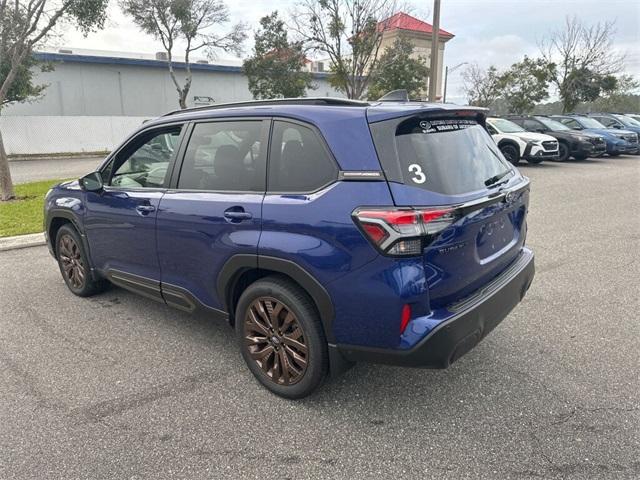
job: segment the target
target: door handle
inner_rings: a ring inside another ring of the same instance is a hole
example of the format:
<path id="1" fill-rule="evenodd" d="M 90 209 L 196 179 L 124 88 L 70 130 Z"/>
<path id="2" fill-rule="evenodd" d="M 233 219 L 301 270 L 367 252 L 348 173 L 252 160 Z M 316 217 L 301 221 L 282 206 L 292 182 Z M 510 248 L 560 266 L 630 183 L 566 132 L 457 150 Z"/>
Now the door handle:
<path id="1" fill-rule="evenodd" d="M 224 211 L 224 217 L 229 220 L 238 222 L 243 220 L 247 220 L 252 218 L 252 213 L 244 211 L 244 209 L 236 207 L 232 207 Z"/>
<path id="2" fill-rule="evenodd" d="M 136 208 L 137 213 L 143 216 L 144 216 L 155 211 L 155 207 L 151 205 L 138 205 Z"/>

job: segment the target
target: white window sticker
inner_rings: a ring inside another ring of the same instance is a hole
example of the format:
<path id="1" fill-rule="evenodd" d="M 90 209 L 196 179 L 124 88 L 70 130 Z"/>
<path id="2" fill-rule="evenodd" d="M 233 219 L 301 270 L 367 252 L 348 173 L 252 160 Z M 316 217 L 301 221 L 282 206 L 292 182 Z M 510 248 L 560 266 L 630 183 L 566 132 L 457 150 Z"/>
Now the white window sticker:
<path id="1" fill-rule="evenodd" d="M 426 180 L 426 176 L 422 170 L 421 166 L 417 164 L 411 164 L 408 168 L 409 172 L 414 174 L 414 175 L 411 179 L 414 183 L 419 184 L 423 184 Z"/>

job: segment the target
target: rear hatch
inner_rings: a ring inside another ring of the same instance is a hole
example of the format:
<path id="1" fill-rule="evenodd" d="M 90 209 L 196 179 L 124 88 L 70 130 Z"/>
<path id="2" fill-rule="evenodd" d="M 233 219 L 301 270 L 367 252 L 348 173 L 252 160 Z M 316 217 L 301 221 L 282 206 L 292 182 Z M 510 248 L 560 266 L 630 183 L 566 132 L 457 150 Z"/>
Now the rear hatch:
<path id="1" fill-rule="evenodd" d="M 484 126 L 484 112 L 477 110 L 431 110 L 424 109 L 407 114 L 375 121 L 376 115 L 369 115 L 370 127 L 378 155 L 390 189 L 396 208 L 418 211 L 423 233 L 421 247 L 432 308 L 444 307 L 460 301 L 491 281 L 511 264 L 519 254 L 526 235 L 526 218 L 529 194 L 528 181 L 504 158 Z M 438 220 L 431 226 L 432 211 L 445 211 L 445 215 L 438 213 Z"/>

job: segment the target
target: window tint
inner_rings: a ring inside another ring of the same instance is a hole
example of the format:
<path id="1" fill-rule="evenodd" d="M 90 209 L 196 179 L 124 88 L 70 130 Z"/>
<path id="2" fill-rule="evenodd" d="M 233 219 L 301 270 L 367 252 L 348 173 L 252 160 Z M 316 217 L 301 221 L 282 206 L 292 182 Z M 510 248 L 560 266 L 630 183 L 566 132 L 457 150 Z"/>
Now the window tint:
<path id="1" fill-rule="evenodd" d="M 195 125 L 187 147 L 178 182 L 178 188 L 217 191 L 264 191 L 265 175 L 265 157 L 262 139 L 263 121 L 234 121 L 232 122 L 222 122 L 200 123 Z"/>
<path id="2" fill-rule="evenodd" d="M 616 125 L 619 125 L 619 122 L 611 118 L 605 117 L 595 117 L 597 121 L 598 121 L 608 128 L 610 128 Z"/>
<path id="3" fill-rule="evenodd" d="M 493 177 L 508 176 L 513 169 L 500 152 L 495 142 L 475 119 L 449 118 L 434 119 L 418 117 L 411 117 L 398 125 L 395 129 L 391 126 L 394 121 L 378 122 L 371 125 L 377 150 L 387 177 L 391 181 L 402 183 L 406 185 L 444 194 L 453 195 L 471 192 L 485 189 Z"/>
<path id="4" fill-rule="evenodd" d="M 525 119 L 524 124 L 524 128 L 529 131 L 536 131 L 541 129 L 544 128 L 541 124 L 534 120 L 529 119 Z"/>
<path id="5" fill-rule="evenodd" d="M 560 118 L 559 121 L 569 127 L 573 129 L 580 129 L 582 128 L 580 124 L 576 121 L 574 119 L 564 118 Z"/>
<path id="6" fill-rule="evenodd" d="M 336 179 L 338 171 L 334 161 L 329 155 L 315 132 L 310 128 L 283 121 L 274 121 L 268 180 L 268 190 L 274 192 L 310 192 L 318 189 Z"/>
<path id="7" fill-rule="evenodd" d="M 132 188 L 146 187 L 153 188 L 163 187 L 167 176 L 168 167 L 176 149 L 182 127 L 178 126 L 171 129 L 146 133 L 134 139 L 132 145 L 125 148 L 118 156 L 115 161 L 116 168 L 108 183 L 115 187 Z"/>

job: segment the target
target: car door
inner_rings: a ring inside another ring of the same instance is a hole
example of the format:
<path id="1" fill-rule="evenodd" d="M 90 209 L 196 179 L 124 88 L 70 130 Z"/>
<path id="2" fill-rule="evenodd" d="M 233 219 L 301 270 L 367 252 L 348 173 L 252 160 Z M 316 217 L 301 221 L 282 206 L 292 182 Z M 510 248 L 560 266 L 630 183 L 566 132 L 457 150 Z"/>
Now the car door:
<path id="1" fill-rule="evenodd" d="M 262 210 L 266 179 L 266 157 L 270 120 L 257 119 L 207 121 L 193 124 L 188 135 L 188 142 L 180 165 L 167 191 L 161 200 L 157 221 L 158 229 L 158 247 L 163 295 L 166 302 L 176 307 L 191 311 L 198 304 L 221 310 L 225 301 L 217 295 L 217 281 L 219 272 L 230 257 L 240 254 L 256 255 L 261 230 Z"/>
<path id="2" fill-rule="evenodd" d="M 144 295 L 161 299 L 159 287 L 160 274 L 156 243 L 156 217 L 160 200 L 166 189 L 184 125 L 179 124 L 145 130 L 137 135 L 120 149 L 101 171 L 105 187 L 100 192 L 87 192 L 85 226 L 93 264 L 100 272 L 116 284 L 135 290 Z"/>

